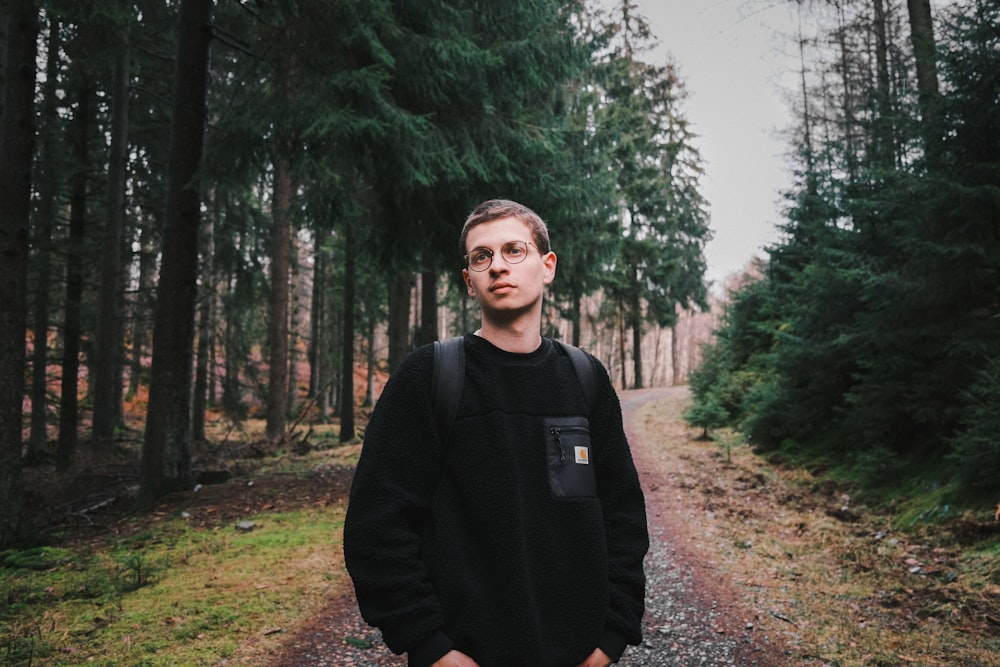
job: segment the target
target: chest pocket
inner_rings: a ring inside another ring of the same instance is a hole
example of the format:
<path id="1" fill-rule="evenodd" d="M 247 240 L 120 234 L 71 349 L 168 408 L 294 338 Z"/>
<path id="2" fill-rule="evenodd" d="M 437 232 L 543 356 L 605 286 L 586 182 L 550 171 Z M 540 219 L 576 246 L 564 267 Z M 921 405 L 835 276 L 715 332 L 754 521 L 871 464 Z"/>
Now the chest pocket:
<path id="1" fill-rule="evenodd" d="M 592 451 L 589 423 L 587 417 L 577 416 L 569 417 L 552 417 L 544 419 L 547 469 L 552 496 L 559 498 L 596 497 L 596 477 L 591 459 Z"/>

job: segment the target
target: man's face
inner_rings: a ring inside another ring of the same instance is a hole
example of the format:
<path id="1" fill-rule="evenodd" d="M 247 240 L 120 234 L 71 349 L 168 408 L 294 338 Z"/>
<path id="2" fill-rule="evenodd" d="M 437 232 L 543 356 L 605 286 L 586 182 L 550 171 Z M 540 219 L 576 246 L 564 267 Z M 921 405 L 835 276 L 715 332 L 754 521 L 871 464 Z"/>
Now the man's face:
<path id="1" fill-rule="evenodd" d="M 555 277 L 556 255 L 551 252 L 541 256 L 535 245 L 528 225 L 515 218 L 507 217 L 480 224 L 469 230 L 466 241 L 466 252 L 481 248 L 493 252 L 493 258 L 488 268 L 482 271 L 474 271 L 467 268 L 462 271 L 470 295 L 476 299 L 483 311 L 484 318 L 505 320 L 529 312 L 541 303 L 545 284 L 550 284 Z M 501 247 L 513 241 L 521 241 L 527 244 L 527 254 L 524 260 L 518 263 L 510 263 L 502 256 Z"/>

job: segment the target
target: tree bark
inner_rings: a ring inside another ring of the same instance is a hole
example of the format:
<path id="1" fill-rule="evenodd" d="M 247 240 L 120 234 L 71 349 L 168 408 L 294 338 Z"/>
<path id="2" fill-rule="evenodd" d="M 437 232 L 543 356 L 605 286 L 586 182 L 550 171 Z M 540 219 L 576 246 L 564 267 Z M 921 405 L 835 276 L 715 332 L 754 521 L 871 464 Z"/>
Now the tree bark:
<path id="1" fill-rule="evenodd" d="M 632 342 L 633 350 L 633 366 L 634 370 L 633 389 L 640 389 L 644 388 L 642 344 L 642 320 L 641 305 L 638 293 L 638 276 L 636 276 L 636 288 L 630 308 L 630 316 L 633 338 Z"/>
<path id="2" fill-rule="evenodd" d="M 908 11 L 918 84 L 918 100 L 921 111 L 923 132 L 928 165 L 932 168 L 939 166 L 941 157 L 942 131 L 942 123 L 940 105 L 940 94 L 937 67 L 936 44 L 934 35 L 930 0 L 907 0 Z"/>
<path id="3" fill-rule="evenodd" d="M 209 401 L 209 385 L 211 350 L 214 344 L 214 337 L 211 332 L 214 319 L 213 301 L 214 291 L 214 219 L 204 227 L 201 290 L 198 308 L 198 341 L 196 357 L 193 407 L 192 418 L 192 440 L 196 443 L 205 443 L 205 414 Z"/>
<path id="4" fill-rule="evenodd" d="M 272 244 L 270 312 L 271 316 L 269 335 L 269 382 L 266 412 L 266 434 L 268 439 L 274 441 L 285 437 L 287 428 L 289 339 L 289 290 L 291 222 L 290 217 L 293 186 L 286 146 L 281 148 L 281 154 L 275 161 L 274 222 Z"/>
<path id="5" fill-rule="evenodd" d="M 148 344 L 150 335 L 151 303 L 154 291 L 153 279 L 155 270 L 155 253 L 153 239 L 156 220 L 144 219 L 141 226 L 138 255 L 139 273 L 137 281 L 138 287 L 134 295 L 131 310 L 131 355 L 129 377 L 129 387 L 126 395 L 129 399 L 137 394 L 143 377 L 143 369 L 142 358 Z"/>
<path id="6" fill-rule="evenodd" d="M 43 129 L 41 134 L 42 144 L 36 170 L 39 179 L 38 190 L 38 208 L 35 219 L 36 266 L 35 307 L 33 321 L 34 344 L 32 358 L 31 419 L 28 454 L 28 461 L 35 462 L 43 460 L 47 456 L 48 436 L 48 366 L 49 360 L 48 333 L 50 325 L 50 309 L 52 234 L 54 223 L 58 183 L 62 176 L 59 169 L 61 163 L 56 154 L 56 133 L 59 126 L 57 90 L 59 81 L 60 59 L 54 55 L 60 52 L 62 43 L 60 26 L 57 21 L 50 20 L 46 69 L 46 81 L 43 87 L 41 116 Z"/>
<path id="7" fill-rule="evenodd" d="M 119 420 L 121 375 L 122 321 L 122 294 L 120 290 L 122 265 L 122 242 L 124 226 L 125 188 L 128 158 L 129 63 L 130 52 L 127 34 L 123 37 L 117 53 L 111 102 L 112 108 L 109 157 L 106 226 L 103 242 L 100 301 L 100 318 L 97 335 L 97 356 L 94 381 L 94 405 L 92 435 L 94 451 L 106 455 L 111 453 L 115 428 Z"/>
<path id="8" fill-rule="evenodd" d="M 31 169 L 34 135 L 34 95 L 36 43 L 38 28 L 38 12 L 31 0 L 9 0 L 6 7 L 7 19 L 4 59 L 6 79 L 3 83 L 0 111 L 0 205 L 0 548 L 15 544 L 25 533 L 22 470 L 21 464 L 25 349 L 27 318 L 26 296 L 31 196 Z"/>
<path id="9" fill-rule="evenodd" d="M 581 345 L 581 327 L 583 295 L 578 292 L 574 292 L 572 297 L 573 301 L 572 312 L 572 321 L 571 344 L 577 347 Z"/>
<path id="10" fill-rule="evenodd" d="M 875 120 L 874 153 L 876 165 L 884 169 L 891 169 L 895 161 L 895 149 L 893 137 L 893 121 L 892 117 L 889 63 L 889 50 L 887 32 L 886 14 L 883 0 L 874 0 L 874 11 L 875 17 L 874 28 L 876 39 L 876 93 L 879 115 Z"/>
<path id="11" fill-rule="evenodd" d="M 296 236 L 293 231 L 290 235 L 290 250 L 289 337 L 287 364 L 288 368 L 286 400 L 287 398 L 286 415 L 295 415 L 297 411 L 299 382 L 298 371 L 298 363 L 300 331 L 301 305 L 300 301 L 301 285 L 301 274 L 299 264 L 299 250 Z"/>
<path id="12" fill-rule="evenodd" d="M 60 394 L 59 425 L 56 459 L 57 469 L 66 470 L 75 458 L 78 442 L 79 401 L 78 397 L 82 323 L 83 267 L 83 249 L 87 220 L 87 194 L 88 144 L 92 94 L 89 78 L 85 72 L 76 72 L 77 89 L 77 106 L 73 121 L 72 149 L 74 174 L 72 178 L 68 246 L 67 250 L 63 337 L 62 372 Z M 79 43 L 75 63 L 80 64 L 86 61 L 85 46 Z M 78 35 L 77 40 L 85 40 L 85 35 Z"/>
<path id="13" fill-rule="evenodd" d="M 140 506 L 147 506 L 167 492 L 188 485 L 191 479 L 191 384 L 193 354 L 201 196 L 196 174 L 202 157 L 207 117 L 206 98 L 208 85 L 212 0 L 181 0 L 180 10 L 165 214 L 163 253 L 154 320 L 153 355 L 149 403 L 138 501 Z"/>
<path id="14" fill-rule="evenodd" d="M 375 402 L 375 376 L 377 361 L 375 345 L 375 319 L 369 315 L 368 320 L 368 326 L 366 334 L 366 374 L 367 382 L 364 406 L 369 407 L 373 406 Z"/>
<path id="15" fill-rule="evenodd" d="M 409 348 L 410 293 L 412 276 L 408 271 L 398 270 L 391 274 L 388 287 L 389 321 L 388 329 L 389 343 L 389 361 L 390 371 L 394 371 L 402 361 Z"/>
<path id="16" fill-rule="evenodd" d="M 354 381 L 355 300 L 356 291 L 355 242 L 355 233 L 352 223 L 347 221 L 345 232 L 344 283 L 343 295 L 342 378 L 339 443 L 348 442 L 354 439 L 356 435 L 354 415 L 355 400 Z"/>
<path id="17" fill-rule="evenodd" d="M 438 339 L 438 303 L 437 292 L 438 274 L 434 266 L 434 261 L 429 252 L 425 259 L 429 264 L 429 268 L 421 273 L 421 322 L 419 330 L 419 338 L 415 342 L 417 346 L 432 343 Z"/>
<path id="18" fill-rule="evenodd" d="M 680 343 L 679 336 L 679 327 L 675 325 L 671 330 L 671 364 L 672 372 L 671 385 L 680 385 L 683 372 L 681 365 Z"/>
<path id="19" fill-rule="evenodd" d="M 322 239 L 317 238 L 314 254 L 313 281 L 312 286 L 310 316 L 310 336 L 308 348 L 309 379 L 308 398 L 316 397 L 321 390 L 322 384 L 322 355 L 324 335 L 324 322 L 325 297 L 324 293 L 326 266 L 326 250 L 323 246 Z"/>
<path id="20" fill-rule="evenodd" d="M 628 389 L 627 376 L 626 332 L 626 328 L 624 308 L 624 304 L 619 303 L 618 314 L 619 344 L 619 349 L 621 364 L 621 385 L 622 389 Z"/>

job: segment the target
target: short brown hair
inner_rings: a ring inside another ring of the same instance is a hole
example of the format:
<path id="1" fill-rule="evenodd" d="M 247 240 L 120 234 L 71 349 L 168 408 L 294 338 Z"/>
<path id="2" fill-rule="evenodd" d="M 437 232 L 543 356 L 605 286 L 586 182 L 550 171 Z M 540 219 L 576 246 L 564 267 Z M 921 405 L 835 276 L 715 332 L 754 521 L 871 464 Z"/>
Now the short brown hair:
<path id="1" fill-rule="evenodd" d="M 536 247 L 541 255 L 549 253 L 551 249 L 547 226 L 538 214 L 526 206 L 510 200 L 498 199 L 491 199 L 481 203 L 469 214 L 463 226 L 460 237 L 460 251 L 463 256 L 468 252 L 466 245 L 468 233 L 474 227 L 480 224 L 503 218 L 512 217 L 528 225 Z"/>

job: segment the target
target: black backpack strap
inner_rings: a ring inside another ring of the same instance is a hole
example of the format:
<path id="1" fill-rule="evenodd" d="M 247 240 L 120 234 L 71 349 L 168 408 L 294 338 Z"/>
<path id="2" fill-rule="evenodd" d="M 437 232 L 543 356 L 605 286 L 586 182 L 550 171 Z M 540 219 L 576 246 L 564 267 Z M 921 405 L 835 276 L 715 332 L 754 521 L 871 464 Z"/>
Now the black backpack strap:
<path id="1" fill-rule="evenodd" d="M 432 398 L 437 430 L 442 443 L 446 443 L 453 422 L 457 413 L 465 378 L 465 354 L 464 337 L 455 337 L 434 342 L 434 361 L 432 381 Z M 597 386 L 594 367 L 589 355 L 579 348 L 569 344 L 554 340 L 566 353 L 572 362 L 582 390 L 589 414 L 596 404 Z"/>
<path id="2" fill-rule="evenodd" d="M 590 358 L 583 350 L 570 344 L 554 340 L 565 351 L 572 362 L 582 389 L 589 414 L 593 412 L 596 402 L 597 388 L 594 367 Z"/>
<path id="3" fill-rule="evenodd" d="M 457 413 L 465 378 L 465 354 L 464 337 L 455 337 L 434 342 L 434 361 L 432 381 L 432 399 L 438 435 L 442 443 L 446 442 L 453 422 Z"/>

